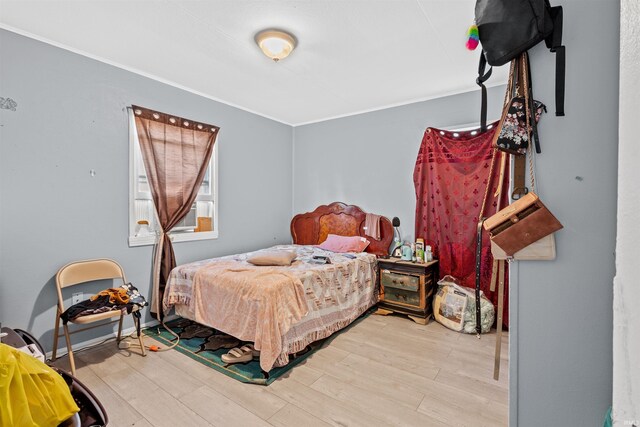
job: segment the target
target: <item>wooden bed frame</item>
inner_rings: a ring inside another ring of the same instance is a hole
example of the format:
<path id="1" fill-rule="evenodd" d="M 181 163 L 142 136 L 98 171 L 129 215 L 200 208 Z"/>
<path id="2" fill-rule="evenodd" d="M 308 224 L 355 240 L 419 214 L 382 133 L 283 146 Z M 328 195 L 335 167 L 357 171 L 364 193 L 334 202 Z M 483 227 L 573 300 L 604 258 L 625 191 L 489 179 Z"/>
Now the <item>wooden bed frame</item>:
<path id="1" fill-rule="evenodd" d="M 313 211 L 294 216 L 290 226 L 294 244 L 307 245 L 315 245 L 324 242 L 328 234 L 334 234 L 346 236 L 359 236 L 364 237 L 371 242 L 365 251 L 379 256 L 388 256 L 390 245 L 394 236 L 392 222 L 386 217 L 380 218 L 381 239 L 377 240 L 365 235 L 364 228 L 366 213 L 356 205 L 347 205 L 341 202 L 334 202 L 328 205 L 321 205 Z"/>

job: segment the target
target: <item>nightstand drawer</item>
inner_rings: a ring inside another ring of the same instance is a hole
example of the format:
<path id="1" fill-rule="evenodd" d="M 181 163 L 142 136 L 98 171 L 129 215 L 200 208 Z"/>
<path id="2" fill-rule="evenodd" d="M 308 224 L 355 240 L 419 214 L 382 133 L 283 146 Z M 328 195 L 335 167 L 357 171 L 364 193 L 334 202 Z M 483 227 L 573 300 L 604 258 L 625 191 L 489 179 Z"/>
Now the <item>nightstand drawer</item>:
<path id="1" fill-rule="evenodd" d="M 415 292 L 419 291 L 420 283 L 420 278 L 416 276 L 404 274 L 399 274 L 391 272 L 387 270 L 383 270 L 381 273 L 381 283 L 384 288 L 391 288 Z"/>
<path id="2" fill-rule="evenodd" d="M 410 291 L 394 288 L 386 288 L 384 296 L 386 302 L 393 303 L 400 303 L 400 304 L 413 306 L 417 308 L 421 307 L 420 293 L 416 292 Z"/>

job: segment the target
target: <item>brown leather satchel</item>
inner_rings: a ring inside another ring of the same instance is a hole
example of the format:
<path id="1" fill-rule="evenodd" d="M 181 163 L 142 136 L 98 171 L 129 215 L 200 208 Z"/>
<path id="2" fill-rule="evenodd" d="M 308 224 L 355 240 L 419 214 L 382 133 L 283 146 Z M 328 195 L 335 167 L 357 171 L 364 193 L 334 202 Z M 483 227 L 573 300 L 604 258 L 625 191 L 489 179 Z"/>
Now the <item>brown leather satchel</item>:
<path id="1" fill-rule="evenodd" d="M 489 232 L 491 241 L 500 247 L 510 257 L 520 250 L 550 234 L 564 227 L 545 206 L 534 192 L 530 192 L 516 201 L 485 220 L 483 226 Z"/>

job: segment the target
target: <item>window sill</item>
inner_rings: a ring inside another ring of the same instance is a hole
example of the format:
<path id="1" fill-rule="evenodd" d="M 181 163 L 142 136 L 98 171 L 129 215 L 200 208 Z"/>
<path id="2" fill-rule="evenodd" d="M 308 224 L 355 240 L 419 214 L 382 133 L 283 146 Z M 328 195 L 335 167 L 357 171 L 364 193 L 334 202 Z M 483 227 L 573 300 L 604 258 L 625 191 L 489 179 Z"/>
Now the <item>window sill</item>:
<path id="1" fill-rule="evenodd" d="M 192 241 L 216 239 L 218 238 L 218 230 L 203 232 L 184 232 L 170 233 L 169 235 L 173 243 L 178 243 Z M 128 240 L 129 246 L 130 247 L 153 245 L 156 243 L 157 236 L 153 235 L 147 236 L 130 236 Z"/>

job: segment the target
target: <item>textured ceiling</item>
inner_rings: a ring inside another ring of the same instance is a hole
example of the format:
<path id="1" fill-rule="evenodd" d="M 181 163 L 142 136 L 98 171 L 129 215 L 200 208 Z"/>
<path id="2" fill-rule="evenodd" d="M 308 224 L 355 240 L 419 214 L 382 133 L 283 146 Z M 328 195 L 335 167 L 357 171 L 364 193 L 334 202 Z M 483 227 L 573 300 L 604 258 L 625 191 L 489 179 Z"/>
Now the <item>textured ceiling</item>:
<path id="1" fill-rule="evenodd" d="M 243 0 L 196 1 L 192 0 L 64 1 L 0 0 L 0 25 L 4 27 L 173 84 L 220 101 L 293 125 L 353 114 L 475 89 L 478 51 L 470 52 L 464 48 L 466 30 L 473 21 L 474 0 L 309 0 L 305 1 Z M 292 55 L 279 63 L 273 63 L 260 52 L 253 39 L 256 32 L 269 27 L 282 28 L 296 35 L 299 45 Z M 506 66 L 495 71 L 490 83 L 497 84 L 506 81 Z"/>

